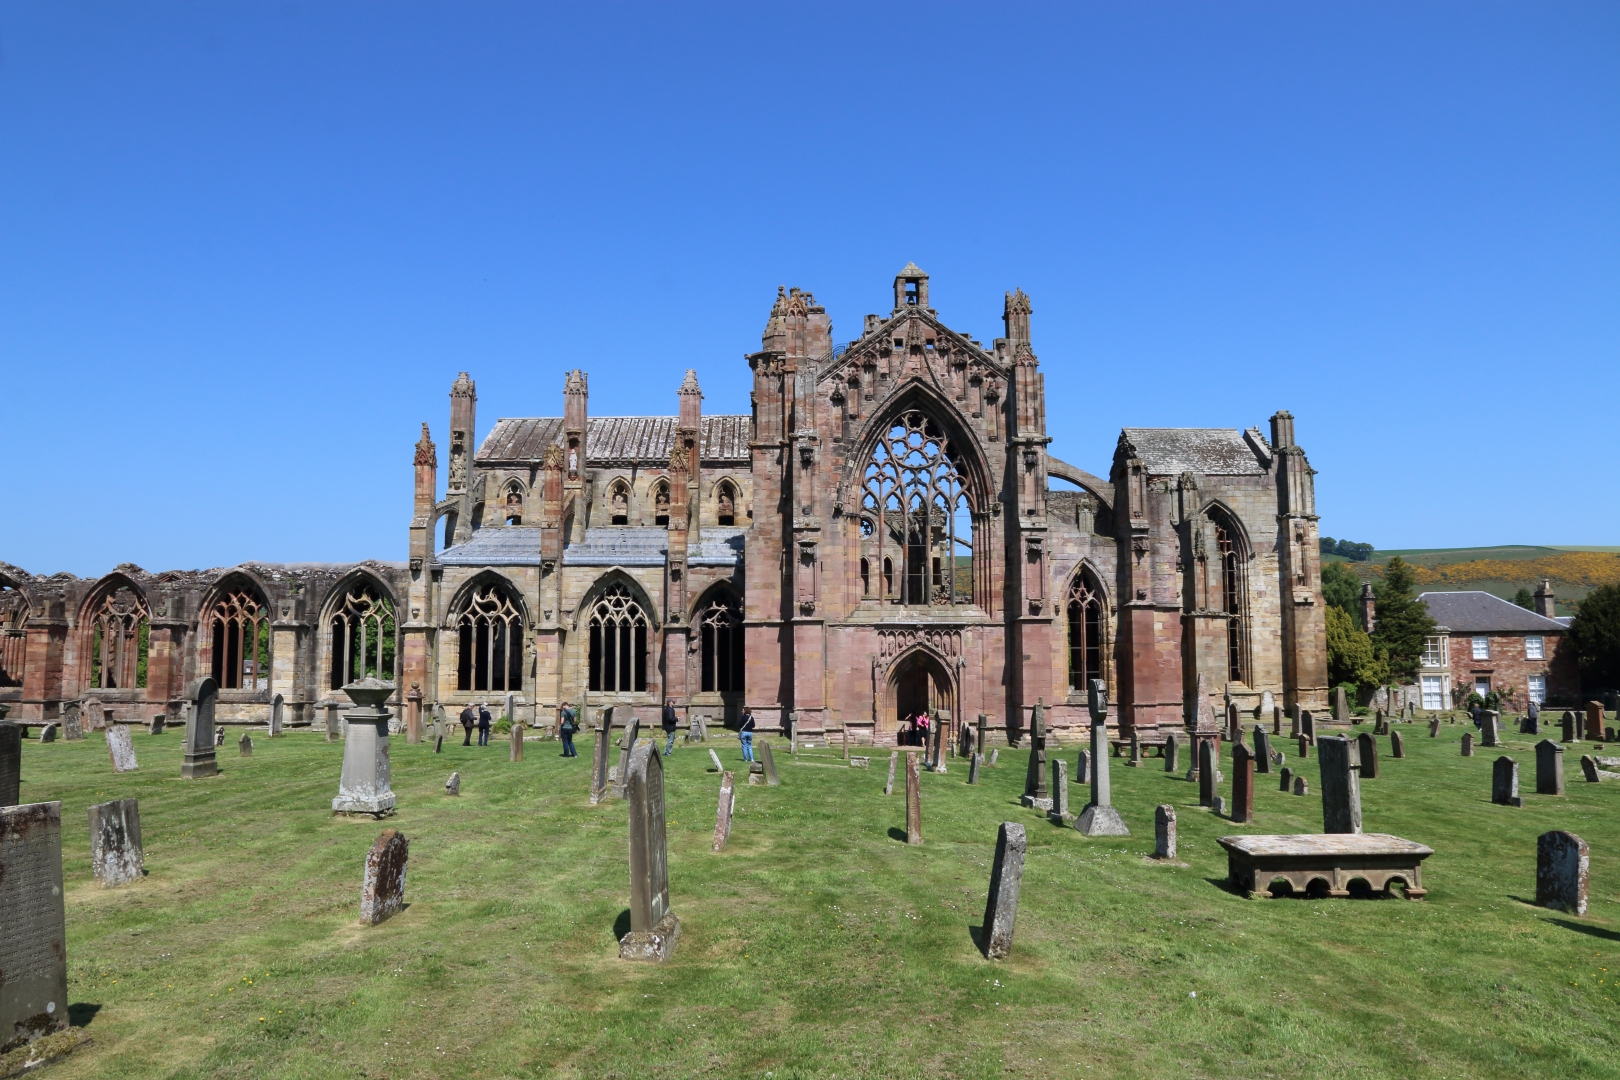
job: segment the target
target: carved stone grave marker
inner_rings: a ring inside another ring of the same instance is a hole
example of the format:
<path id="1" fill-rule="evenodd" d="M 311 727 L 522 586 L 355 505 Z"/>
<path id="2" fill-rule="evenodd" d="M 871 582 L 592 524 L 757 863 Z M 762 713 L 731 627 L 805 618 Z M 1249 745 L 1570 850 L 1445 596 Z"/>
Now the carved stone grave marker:
<path id="1" fill-rule="evenodd" d="M 1536 905 L 1565 911 L 1575 915 L 1587 914 L 1590 855 L 1588 844 L 1575 834 L 1565 831 L 1551 831 L 1538 837 Z"/>
<path id="2" fill-rule="evenodd" d="M 1518 764 L 1514 759 L 1503 756 L 1495 760 L 1493 768 L 1492 803 L 1517 807 L 1522 806 L 1522 799 L 1519 794 Z"/>
<path id="3" fill-rule="evenodd" d="M 629 806 L 631 909 L 631 931 L 620 941 L 620 959 L 666 962 L 673 953 L 679 930 L 679 920 L 670 907 L 665 828 L 665 803 L 662 760 L 654 743 L 646 742 L 632 750 L 627 768 L 626 795 Z"/>
<path id="4" fill-rule="evenodd" d="M 61 841 L 60 801 L 0 808 L 0 912 L 4 912 L 4 927 L 0 934 L 0 1050 L 7 1050 L 68 1027 L 68 995 Z"/>
<path id="5" fill-rule="evenodd" d="M 394 829 L 386 829 L 375 841 L 366 858 L 362 887 L 360 922 L 364 925 L 377 925 L 403 909 L 408 857 L 408 842 L 405 836 Z"/>
<path id="6" fill-rule="evenodd" d="M 144 874 L 144 862 L 137 800 L 133 797 L 90 806 L 88 811 L 92 870 L 95 880 L 104 887 L 112 888 L 137 880 Z"/>
<path id="7" fill-rule="evenodd" d="M 1170 804 L 1161 804 L 1156 807 L 1155 816 L 1155 859 L 1173 861 L 1177 859 L 1177 818 L 1174 806 Z"/>
<path id="8" fill-rule="evenodd" d="M 1535 747 L 1537 760 L 1536 781 L 1536 794 L 1541 795 L 1565 795 L 1564 765 L 1563 761 L 1564 747 L 1549 739 L 1542 739 Z"/>
<path id="9" fill-rule="evenodd" d="M 984 953 L 987 959 L 1005 959 L 1010 952 L 1015 924 L 1027 838 L 1022 823 L 1004 821 L 999 827 L 982 930 Z"/>

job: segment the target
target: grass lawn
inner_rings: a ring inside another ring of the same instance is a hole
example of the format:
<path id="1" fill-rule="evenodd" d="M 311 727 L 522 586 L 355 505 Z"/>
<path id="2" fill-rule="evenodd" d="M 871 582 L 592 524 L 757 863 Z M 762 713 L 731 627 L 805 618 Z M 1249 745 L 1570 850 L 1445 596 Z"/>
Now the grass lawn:
<path id="1" fill-rule="evenodd" d="M 1519 810 L 1489 804 L 1492 751 L 1459 757 L 1460 724 L 1432 740 L 1415 724 L 1402 726 L 1408 759 L 1381 757 L 1382 777 L 1363 784 L 1366 827 L 1430 844 L 1425 900 L 1246 900 L 1223 889 L 1225 859 L 1213 838 L 1235 832 L 1313 832 L 1322 826 L 1316 758 L 1303 763 L 1312 796 L 1279 793 L 1276 775 L 1258 777 L 1257 825 L 1235 826 L 1196 808 L 1197 789 L 1151 760 L 1140 770 L 1113 763 L 1114 798 L 1135 835 L 1091 841 L 1019 807 L 1026 754 L 1005 749 L 981 786 L 967 787 L 963 762 L 923 779 L 924 846 L 904 845 L 903 781 L 885 798 L 886 750 L 861 771 L 820 750 L 793 761 L 779 744 L 780 788 L 740 786 L 732 843 L 722 855 L 709 852 L 718 783 L 703 747 L 678 747 L 667 772 L 671 895 L 683 925 L 675 958 L 665 966 L 620 963 L 614 930 L 628 906 L 625 804 L 587 805 L 589 740 L 566 762 L 553 743 L 530 742 L 524 762 L 508 764 L 506 749 L 392 745 L 397 827 L 411 840 L 406 911 L 375 929 L 356 924 L 363 856 L 384 824 L 331 817 L 342 748 L 301 731 L 272 742 L 259 733 L 252 758 L 239 759 L 231 731 L 217 779 L 181 781 L 179 733 L 134 736 L 141 770 L 115 776 L 102 737 L 24 748 L 23 801 L 63 800 L 71 1013 L 95 1042 L 49 1069 L 52 1077 L 567 1077 L 1620 1077 L 1620 861 L 1609 841 L 1620 821 L 1620 783 L 1585 784 L 1571 752 L 1567 797 L 1535 797 L 1532 740 L 1512 737 L 1527 805 Z M 1030 843 L 1011 959 L 985 962 L 969 934 L 980 922 L 998 821 L 1023 821 Z M 86 806 L 125 795 L 139 797 L 149 877 L 108 892 L 90 879 Z M 1592 910 L 1584 920 L 1533 907 L 1536 835 L 1562 826 L 1592 844 Z M 1151 864 L 1153 805 L 1178 807 L 1183 867 Z M 442 791 L 452 768 L 463 776 L 459 798 Z M 736 743 L 719 743 L 728 768 L 739 761 Z"/>

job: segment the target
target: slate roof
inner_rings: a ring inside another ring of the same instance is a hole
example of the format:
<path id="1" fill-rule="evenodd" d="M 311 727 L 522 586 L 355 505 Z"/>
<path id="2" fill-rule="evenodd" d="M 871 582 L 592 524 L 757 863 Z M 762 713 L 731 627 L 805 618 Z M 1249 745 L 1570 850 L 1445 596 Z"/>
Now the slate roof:
<path id="1" fill-rule="evenodd" d="M 609 526 L 587 529 L 583 541 L 564 548 L 563 566 L 620 566 L 662 567 L 666 564 L 668 540 L 667 531 L 662 527 Z M 688 552 L 689 565 L 728 567 L 736 565 L 743 552 L 743 531 L 704 530 L 697 548 Z"/>
<path id="2" fill-rule="evenodd" d="M 1484 591 L 1461 591 L 1457 592 L 1424 592 L 1420 597 L 1437 623 L 1457 634 L 1502 632 L 1555 633 L 1565 631 L 1566 625 L 1556 620 L 1545 617 Z"/>
<path id="3" fill-rule="evenodd" d="M 618 465 L 665 466 L 675 443 L 678 416 L 642 416 L 638 417 L 591 417 L 587 419 L 587 467 L 608 467 Z M 562 444 L 563 420 L 559 417 L 507 418 L 499 419 L 476 453 L 477 464 L 518 463 L 527 465 L 541 463 L 546 446 Z M 703 464 L 728 465 L 748 464 L 751 460 L 748 445 L 751 432 L 750 415 L 704 415 L 700 422 L 700 457 Z"/>
<path id="4" fill-rule="evenodd" d="M 1239 430 L 1219 428 L 1124 428 L 1121 439 L 1133 446 L 1149 475 L 1174 476 L 1187 471 L 1203 475 L 1263 475 L 1266 470 Z"/>
<path id="5" fill-rule="evenodd" d="M 441 565 L 456 566 L 534 566 L 540 563 L 541 528 L 536 527 L 500 526 L 477 529 L 466 543 L 450 546 L 437 554 L 437 560 Z"/>

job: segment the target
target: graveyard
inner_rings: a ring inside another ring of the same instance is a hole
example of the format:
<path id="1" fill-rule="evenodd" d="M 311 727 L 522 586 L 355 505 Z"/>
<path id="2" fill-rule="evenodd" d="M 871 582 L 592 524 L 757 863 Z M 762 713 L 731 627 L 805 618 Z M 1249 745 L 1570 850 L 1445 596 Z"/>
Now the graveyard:
<path id="1" fill-rule="evenodd" d="M 564 760 L 555 741 L 531 738 L 516 762 L 502 737 L 484 748 L 391 739 L 392 816 L 334 814 L 344 747 L 308 730 L 254 731 L 249 757 L 230 730 L 212 776 L 182 779 L 182 733 L 133 730 L 134 771 L 114 772 L 105 735 L 22 745 L 20 803 L 60 800 L 70 1022 L 90 1041 L 47 1067 L 51 1076 L 636 1077 L 1344 1076 L 1487 1077 L 1620 1075 L 1620 864 L 1611 845 L 1620 781 L 1585 782 L 1578 761 L 1592 743 L 1570 746 L 1564 795 L 1537 795 L 1537 741 L 1506 722 L 1501 747 L 1460 753 L 1467 722 L 1442 723 L 1434 738 L 1425 722 L 1398 724 L 1403 756 L 1379 735 L 1377 776 L 1359 781 L 1363 830 L 1427 845 L 1422 897 L 1249 898 L 1229 885 L 1221 837 L 1323 832 L 1321 753 L 1298 759 L 1292 740 L 1274 739 L 1309 794 L 1281 790 L 1278 768 L 1255 775 L 1252 820 L 1240 824 L 1200 806 L 1200 786 L 1151 757 L 1109 759 L 1112 801 L 1130 836 L 1085 836 L 1041 807 L 1023 807 L 1029 750 L 1004 746 L 970 785 L 966 760 L 945 756 L 943 774 L 921 770 L 909 837 L 904 753 L 887 796 L 889 749 L 856 748 L 871 764 L 853 768 L 838 750 L 771 744 L 780 785 L 750 784 L 735 737 L 678 746 L 663 763 L 670 905 L 681 927 L 666 963 L 621 960 L 620 942 L 630 930 L 629 803 L 613 796 L 591 805 L 591 734 Z M 1590 844 L 1590 907 L 1583 916 L 1536 906 L 1538 836 L 1562 828 Z M 137 799 L 146 873 L 114 889 L 93 879 L 89 807 Z M 1020 825 L 1025 851 L 1014 923 L 995 927 L 1006 958 L 986 960 L 982 924 L 1001 823 Z M 392 859 L 408 858 L 402 907 L 361 917 L 361 884 L 374 843 L 394 829 Z M 733 824 L 723 851 L 713 851 L 719 787 L 709 749 L 735 777 Z M 1505 754 L 1519 763 L 1521 807 L 1492 803 L 1493 762 Z M 1155 860 L 1155 807 L 1173 806 L 1179 834 L 1175 860 Z M 1221 799 L 1233 801 L 1232 745 L 1222 741 Z M 1073 777 L 1081 745 L 1047 746 Z M 1069 821 L 1087 805 L 1089 788 L 1070 781 Z"/>

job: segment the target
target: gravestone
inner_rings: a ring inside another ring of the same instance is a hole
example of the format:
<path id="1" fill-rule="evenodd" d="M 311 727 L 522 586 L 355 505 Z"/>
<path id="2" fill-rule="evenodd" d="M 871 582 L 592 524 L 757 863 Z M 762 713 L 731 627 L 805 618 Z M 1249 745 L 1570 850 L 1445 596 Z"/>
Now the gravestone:
<path id="1" fill-rule="evenodd" d="M 513 723 L 510 730 L 509 739 L 509 762 L 521 762 L 523 758 L 524 746 L 524 726 L 520 723 Z"/>
<path id="2" fill-rule="evenodd" d="M 620 943 L 620 959 L 666 962 L 674 951 L 680 923 L 670 906 L 665 828 L 665 803 L 662 760 L 654 743 L 648 742 L 634 748 L 629 759 L 626 796 L 629 807 L 629 836 L 631 903 L 631 930 Z"/>
<path id="3" fill-rule="evenodd" d="M 516 714 L 517 697 L 513 692 L 507 692 L 504 697 L 503 704 L 503 715 L 514 728 L 518 722 Z"/>
<path id="4" fill-rule="evenodd" d="M 1141 763 L 1141 749 L 1139 736 L 1134 727 L 1130 735 L 1129 748 L 1129 757 L 1127 761 L 1127 767 L 1140 767 Z"/>
<path id="5" fill-rule="evenodd" d="M 39 743 L 53 743 L 57 740 L 58 730 L 58 726 L 55 722 L 45 724 L 41 731 L 39 738 Z"/>
<path id="6" fill-rule="evenodd" d="M 1271 690 L 1266 690 L 1262 692 L 1255 719 L 1261 720 L 1275 713 L 1275 700 Z"/>
<path id="7" fill-rule="evenodd" d="M 431 724 L 431 734 L 436 743 L 448 734 L 448 724 L 444 708 L 442 703 L 435 702 L 431 708 L 432 719 Z"/>
<path id="8" fill-rule="evenodd" d="M 950 721 L 950 716 L 948 712 L 942 710 L 935 716 L 931 727 L 929 739 L 931 746 L 931 771 L 938 773 L 947 772 L 942 758 L 944 732 Z M 847 739 L 844 753 L 847 758 Z"/>
<path id="9" fill-rule="evenodd" d="M 613 707 L 609 707 L 601 713 L 601 722 L 595 730 L 596 740 L 593 751 L 593 766 L 590 793 L 590 805 L 598 805 L 606 798 L 608 787 L 608 759 L 611 737 Z"/>
<path id="10" fill-rule="evenodd" d="M 149 723 L 149 734 L 154 736 L 163 734 L 166 723 L 166 718 L 165 714 L 156 714 L 151 719 Z"/>
<path id="11" fill-rule="evenodd" d="M 193 682 L 188 691 L 189 704 L 184 739 L 182 777 L 192 780 L 218 774 L 215 731 L 215 706 L 218 694 L 218 685 L 212 678 L 204 677 Z"/>
<path id="12" fill-rule="evenodd" d="M 1391 757 L 1394 759 L 1402 759 L 1404 756 L 1404 750 L 1402 737 L 1399 731 L 1390 731 L 1391 749 Z"/>
<path id="13" fill-rule="evenodd" d="M 1273 764 L 1279 768 L 1286 764 L 1286 755 L 1282 751 L 1273 749 L 1271 756 Z"/>
<path id="14" fill-rule="evenodd" d="M 994 767 L 998 765 L 999 752 L 999 748 L 992 748 L 991 754 L 988 763 L 990 767 Z"/>
<path id="15" fill-rule="evenodd" d="M 723 766 L 717 754 L 713 748 L 709 748 L 708 750 L 715 773 L 725 773 Z"/>
<path id="16" fill-rule="evenodd" d="M 967 783 L 973 785 L 978 783 L 979 772 L 982 759 L 980 754 L 975 751 L 971 753 Z"/>
<path id="17" fill-rule="evenodd" d="M 1296 776 L 1294 780 L 1293 790 L 1293 794 L 1297 796 L 1303 796 L 1308 795 L 1308 784 L 1305 776 Z"/>
<path id="18" fill-rule="evenodd" d="M 1501 745 L 1498 736 L 1498 728 L 1499 714 L 1495 711 L 1483 709 L 1481 719 L 1481 736 L 1480 745 L 1487 747 L 1497 747 Z"/>
<path id="19" fill-rule="evenodd" d="M 1198 744 L 1199 805 L 1205 807 L 1212 806 L 1216 791 L 1216 780 L 1215 751 L 1213 742 L 1200 740 Z"/>
<path id="20" fill-rule="evenodd" d="M 1387 734 L 1388 729 L 1384 714 L 1382 709 L 1375 710 L 1374 735 L 1381 735 Z"/>
<path id="21" fill-rule="evenodd" d="M 216 750 L 224 745 L 225 739 L 225 730 L 222 724 L 216 730 L 215 744 Z"/>
<path id="22" fill-rule="evenodd" d="M 780 781 L 774 763 L 771 746 L 768 742 L 761 742 L 759 748 L 766 779 L 766 783 L 770 786 L 780 786 Z"/>
<path id="23" fill-rule="evenodd" d="M 1440 727 L 1440 720 L 1437 718 L 1431 718 L 1428 728 L 1430 738 L 1437 738 Z"/>
<path id="24" fill-rule="evenodd" d="M 1091 783 L 1091 754 L 1089 749 L 1083 748 L 1077 752 L 1077 765 L 1074 779 L 1076 783 L 1087 784 Z"/>
<path id="25" fill-rule="evenodd" d="M 1553 740 L 1543 739 L 1535 746 L 1537 763 L 1536 780 L 1536 794 L 1541 795 L 1565 795 L 1564 764 L 1563 760 L 1564 748 Z"/>
<path id="26" fill-rule="evenodd" d="M 735 803 L 734 773 L 723 770 L 718 802 L 716 822 L 714 831 L 711 850 L 717 853 L 723 850 L 728 840 Z"/>
<path id="27" fill-rule="evenodd" d="M 138 879 L 145 873 L 138 805 L 134 797 L 89 806 L 88 812 L 92 870 L 95 880 L 104 887 L 113 888 Z"/>
<path id="28" fill-rule="evenodd" d="M 1311 741 L 1310 737 L 1302 733 L 1298 737 L 1297 743 L 1298 749 L 1298 757 L 1302 759 L 1308 758 Z"/>
<path id="29" fill-rule="evenodd" d="M 442 753 L 442 749 L 444 741 L 444 736 L 441 734 L 435 736 L 434 741 L 434 753 L 437 754 Z"/>
<path id="30" fill-rule="evenodd" d="M 985 751 L 985 741 L 988 718 L 987 714 L 981 713 L 977 715 L 977 739 L 976 752 L 982 757 Z"/>
<path id="31" fill-rule="evenodd" d="M 1345 737 L 1324 737 L 1318 744 L 1324 823 L 1324 832 L 1331 834 L 1357 834 L 1362 832 L 1362 819 L 1359 788 L 1359 768 L 1356 759 L 1359 744 Z"/>
<path id="32" fill-rule="evenodd" d="M 61 730 L 64 741 L 74 741 L 83 737 L 83 726 L 81 718 L 80 704 L 76 702 L 67 702 L 62 706 L 61 723 Z"/>
<path id="33" fill-rule="evenodd" d="M 1272 710 L 1273 727 L 1272 732 L 1273 735 L 1281 735 L 1282 731 L 1283 709 L 1279 706 L 1274 706 Z"/>
<path id="34" fill-rule="evenodd" d="M 1351 723 L 1350 711 L 1345 690 L 1342 685 L 1336 688 L 1333 704 L 1333 719 L 1336 724 L 1347 725 Z"/>
<path id="35" fill-rule="evenodd" d="M 1518 763 L 1513 759 L 1502 755 L 1495 762 L 1493 768 L 1492 803 L 1517 807 L 1522 806 L 1522 799 L 1519 794 Z"/>
<path id="36" fill-rule="evenodd" d="M 340 714 L 341 703 L 333 699 L 327 699 L 322 706 L 324 710 L 324 727 L 326 742 L 332 742 L 339 741 L 344 734 Z M 441 736 L 445 733 L 441 727 Z"/>
<path id="37" fill-rule="evenodd" d="M 1016 822 L 1003 822 L 999 827 L 986 907 L 981 931 L 984 953 L 987 959 L 1004 959 L 1009 955 L 1013 937 L 1027 840 L 1023 825 Z"/>
<path id="38" fill-rule="evenodd" d="M 395 813 L 397 799 L 390 787 L 389 722 L 391 715 L 383 705 L 395 689 L 393 683 L 369 677 L 342 687 L 357 707 L 343 714 L 347 727 L 339 793 L 332 801 L 332 812 L 350 814 L 368 814 L 379 818 Z"/>
<path id="39" fill-rule="evenodd" d="M 1210 808 L 1212 815 L 1219 817 L 1224 816 L 1227 811 L 1226 801 L 1223 796 L 1215 795 Z"/>
<path id="40" fill-rule="evenodd" d="M 1538 837 L 1536 905 L 1582 915 L 1587 913 L 1590 860 L 1589 846 L 1581 838 L 1567 831 L 1550 831 Z"/>
<path id="41" fill-rule="evenodd" d="M 1170 773 L 1179 772 L 1179 740 L 1176 733 L 1172 732 L 1167 735 L 1165 744 L 1162 752 L 1165 760 L 1164 771 Z"/>
<path id="42" fill-rule="evenodd" d="M 460 780 L 459 771 L 453 771 L 446 782 L 445 787 L 446 793 L 450 795 L 459 795 L 461 782 Z"/>
<path id="43" fill-rule="evenodd" d="M 1235 702 L 1228 702 L 1226 708 L 1226 737 L 1229 742 L 1236 743 L 1242 741 L 1241 719 L 1240 712 Z"/>
<path id="44" fill-rule="evenodd" d="M 7 1050 L 68 1027 L 68 996 L 61 840 L 60 801 L 0 808 L 0 912 L 4 913 L 3 935 L 0 939 L 0 1050 Z"/>
<path id="45" fill-rule="evenodd" d="M 1316 734 L 1314 718 L 1314 714 L 1309 710 L 1301 710 L 1300 717 L 1300 723 L 1301 733 L 1310 740 L 1314 741 Z"/>
<path id="46" fill-rule="evenodd" d="M 1260 724 L 1253 727 L 1255 771 L 1261 774 L 1269 774 L 1271 770 L 1271 754 L 1270 737 Z"/>
<path id="47" fill-rule="evenodd" d="M 271 704 L 269 716 L 269 738 L 275 738 L 280 737 L 283 729 L 284 709 L 284 700 L 282 695 L 278 693 L 274 697 Z"/>
<path id="48" fill-rule="evenodd" d="M 892 794 L 892 790 L 894 785 L 896 766 L 898 755 L 898 751 L 891 751 L 888 773 L 886 783 L 883 792 L 885 796 Z"/>
<path id="49" fill-rule="evenodd" d="M 1300 706 L 1297 703 L 1287 706 L 1287 713 L 1290 723 L 1290 729 L 1289 738 L 1295 738 L 1301 734 L 1300 712 Z"/>
<path id="50" fill-rule="evenodd" d="M 104 714 L 104 706 L 98 698 L 89 697 L 84 699 L 81 704 L 81 725 L 84 730 L 99 730 L 105 726 Z"/>
<path id="51" fill-rule="evenodd" d="M 1087 704 L 1092 721 L 1091 740 L 1092 799 L 1075 823 L 1076 830 L 1085 836 L 1129 836 L 1129 831 L 1118 812 L 1111 804 L 1109 752 L 1106 723 L 1108 701 L 1106 685 L 1102 680 L 1091 680 Z"/>
<path id="52" fill-rule="evenodd" d="M 1602 741 L 1604 737 L 1604 705 L 1599 701 L 1589 701 L 1586 705 L 1586 736 L 1589 741 Z"/>
<path id="53" fill-rule="evenodd" d="M 105 736 L 111 762 L 116 773 L 121 773 L 137 770 L 138 764 L 128 726 L 114 722 L 107 727 Z"/>
<path id="54" fill-rule="evenodd" d="M 905 764 L 906 772 L 906 823 L 907 843 L 914 845 L 923 843 L 920 820 L 920 769 L 919 754 L 914 751 L 907 751 Z"/>
<path id="55" fill-rule="evenodd" d="M 1597 761 L 1591 755 L 1583 755 L 1580 760 L 1583 776 L 1587 782 L 1596 783 L 1601 782 L 1601 776 Z"/>
<path id="56" fill-rule="evenodd" d="M 1291 768 L 1285 766 L 1280 769 L 1280 790 L 1286 793 L 1291 789 L 1293 777 L 1293 772 Z"/>
<path id="57" fill-rule="evenodd" d="M 1254 812 L 1254 788 L 1255 764 L 1253 752 L 1240 742 L 1233 745 L 1233 766 L 1234 770 L 1230 818 L 1233 822 L 1244 823 L 1252 821 Z"/>
<path id="58" fill-rule="evenodd" d="M 1155 847 L 1154 858 L 1167 861 L 1174 861 L 1177 857 L 1177 818 L 1174 806 L 1170 804 L 1161 804 L 1156 807 L 1155 816 Z"/>
<path id="59" fill-rule="evenodd" d="M 23 731 L 22 725 L 0 721 L 0 808 L 16 805 L 20 798 L 20 778 Z"/>
<path id="60" fill-rule="evenodd" d="M 406 706 L 405 727 L 406 741 L 408 745 L 416 745 L 421 743 L 424 729 L 422 709 L 425 696 L 419 683 L 413 682 L 405 696 Z"/>
<path id="61" fill-rule="evenodd" d="M 361 925 L 377 925 L 403 909 L 408 857 L 408 839 L 395 829 L 387 829 L 381 833 L 369 851 L 365 862 L 360 910 Z M 351 731 L 354 725 L 351 713 Z"/>
<path id="62" fill-rule="evenodd" d="M 1571 710 L 1566 710 L 1561 717 L 1561 741 L 1568 743 L 1576 741 L 1577 723 L 1575 713 Z"/>
<path id="63" fill-rule="evenodd" d="M 1462 737 L 1461 744 L 1461 756 L 1468 757 L 1474 756 L 1474 736 L 1472 732 L 1465 732 Z"/>
<path id="64" fill-rule="evenodd" d="M 628 758 L 639 738 L 640 728 L 639 716 L 632 715 L 621 739 L 621 744 L 617 767 L 612 775 L 614 779 L 609 788 L 610 795 L 615 798 L 627 798 L 628 768 Z"/>
<path id="65" fill-rule="evenodd" d="M 1038 701 L 1032 712 L 1030 732 L 1031 738 L 1031 749 L 1026 774 L 1026 787 L 1021 799 L 1022 805 L 1044 811 L 1051 809 L 1051 800 L 1046 787 L 1046 736 L 1043 705 Z"/>
<path id="66" fill-rule="evenodd" d="M 1376 779 L 1378 775 L 1378 745 L 1375 737 L 1369 733 L 1363 732 L 1357 736 L 1357 743 L 1358 759 L 1360 764 L 1359 775 L 1360 779 Z"/>
<path id="67" fill-rule="evenodd" d="M 1065 762 L 1059 757 L 1054 756 L 1052 763 L 1052 779 L 1051 784 L 1052 806 L 1048 814 L 1049 820 L 1066 828 L 1074 822 L 1074 816 L 1069 810 L 1067 767 Z"/>
<path id="68" fill-rule="evenodd" d="M 239 741 L 239 753 L 241 757 L 249 757 L 252 755 L 253 745 L 249 732 L 244 731 Z"/>

